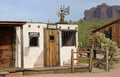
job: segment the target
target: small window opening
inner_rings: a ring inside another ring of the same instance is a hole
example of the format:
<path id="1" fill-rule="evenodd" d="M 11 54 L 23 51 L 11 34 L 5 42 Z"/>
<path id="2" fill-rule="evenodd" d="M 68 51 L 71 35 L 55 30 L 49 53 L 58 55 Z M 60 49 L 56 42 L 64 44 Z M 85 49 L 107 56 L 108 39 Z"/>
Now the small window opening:
<path id="1" fill-rule="evenodd" d="M 31 26 L 32 25 L 28 25 L 29 29 Z"/>
<path id="2" fill-rule="evenodd" d="M 54 36 L 52 36 L 54 35 L 50 36 L 50 40 L 52 41 L 55 40 Z"/>
<path id="3" fill-rule="evenodd" d="M 104 33 L 106 37 L 107 38 L 112 39 L 112 29 L 107 30 L 109 31 L 104 31 Z"/>
<path id="4" fill-rule="evenodd" d="M 37 32 L 29 32 L 29 46 L 32 47 L 39 46 L 39 33 Z"/>
<path id="5" fill-rule="evenodd" d="M 38 37 L 30 37 L 30 46 L 39 46 L 38 41 Z"/>

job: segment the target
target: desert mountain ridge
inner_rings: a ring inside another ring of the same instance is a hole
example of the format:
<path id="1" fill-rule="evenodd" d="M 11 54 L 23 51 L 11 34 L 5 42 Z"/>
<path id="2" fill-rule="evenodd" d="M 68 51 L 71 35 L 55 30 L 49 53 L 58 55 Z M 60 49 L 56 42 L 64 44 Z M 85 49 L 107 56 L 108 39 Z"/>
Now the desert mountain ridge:
<path id="1" fill-rule="evenodd" d="M 95 7 L 90 8 L 92 9 L 86 10 L 85 9 L 84 15 L 84 19 L 87 21 L 91 21 L 97 19 L 102 20 L 100 21 L 104 21 L 112 19 L 116 19 L 120 18 L 120 6 L 114 5 L 115 6 L 110 6 L 105 3 L 102 3 L 102 4 Z"/>

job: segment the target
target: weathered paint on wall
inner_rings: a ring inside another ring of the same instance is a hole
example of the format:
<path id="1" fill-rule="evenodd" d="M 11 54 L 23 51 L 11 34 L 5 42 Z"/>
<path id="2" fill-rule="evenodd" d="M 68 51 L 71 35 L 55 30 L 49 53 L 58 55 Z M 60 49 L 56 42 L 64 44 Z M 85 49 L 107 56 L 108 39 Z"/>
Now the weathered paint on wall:
<path id="1" fill-rule="evenodd" d="M 16 50 L 15 53 L 16 51 L 15 56 L 15 67 L 21 67 L 21 30 L 19 26 L 17 27 L 16 28 Z"/>
<path id="2" fill-rule="evenodd" d="M 40 67 L 44 67 L 44 52 L 42 51 L 40 55 L 38 57 L 36 63 L 35 62 L 33 67 L 35 68 Z"/>
<path id="3" fill-rule="evenodd" d="M 48 24 L 42 23 L 27 22 L 29 23 L 24 23 L 24 25 L 18 26 L 20 25 L 16 26 L 15 25 L 16 33 L 14 33 L 16 38 L 15 39 L 15 67 L 20 67 L 24 66 L 24 68 L 29 68 L 44 67 L 44 41 L 45 41 L 44 38 L 44 28 L 48 28 L 47 27 Z M 59 44 L 56 45 L 59 45 L 60 59 L 60 66 L 63 66 L 65 64 L 69 64 L 71 59 L 71 49 L 74 49 L 75 52 L 76 50 L 77 45 L 78 47 L 78 33 L 77 31 L 76 33 L 76 46 L 62 46 L 61 31 L 62 30 L 76 30 L 76 32 L 78 28 L 78 26 L 76 25 L 60 24 L 54 24 L 54 25 L 50 27 L 52 27 L 56 26 L 59 31 Z M 39 42 L 39 46 L 34 47 L 30 47 L 29 44 L 29 32 L 37 32 L 39 33 L 39 37 L 38 40 L 39 38 L 38 44 Z M 22 64 L 22 60 L 24 61 Z M 57 42 L 58 44 L 58 41 Z M 76 58 L 76 55 L 75 56 Z"/>
<path id="4" fill-rule="evenodd" d="M 25 23 L 27 24 L 23 25 L 23 38 L 24 36 L 23 40 L 23 44 L 24 56 L 24 68 L 33 68 L 40 67 L 44 67 L 44 28 L 47 28 L 47 24 L 41 23 Z M 60 30 L 59 33 L 59 43 L 60 45 L 59 44 L 60 51 L 59 49 L 60 53 L 60 66 L 63 66 L 65 62 L 65 64 L 70 64 L 71 60 L 71 49 L 75 49 L 74 50 L 76 53 L 76 48 L 78 45 L 78 32 L 76 32 L 76 46 L 61 46 L 62 45 L 61 42 L 62 44 L 61 39 L 61 32 Z M 29 32 L 38 32 L 40 33 L 39 40 L 39 46 L 37 47 L 30 47 L 29 44 Z M 59 30 L 61 26 L 61 30 L 63 29 L 68 30 L 75 30 L 79 29 L 77 27 L 79 26 L 75 25 L 59 24 L 56 25 Z M 18 64 L 20 65 L 20 61 Z M 19 56 L 21 56 L 20 54 Z M 76 58 L 76 55 L 75 56 Z"/>
<path id="5" fill-rule="evenodd" d="M 44 47 L 43 49 L 44 43 L 43 39 L 44 41 L 44 34 L 43 36 L 44 32 L 44 28 L 48 26 L 46 24 L 38 23 L 28 23 L 24 25 L 23 28 L 23 38 L 24 36 L 23 41 L 24 55 L 24 67 L 27 68 L 32 68 L 36 66 L 34 66 L 36 62 L 37 62 L 40 54 L 43 53 Z M 29 44 L 29 32 L 39 32 L 40 33 L 39 40 L 39 46 L 37 47 L 30 47 Z M 42 65 L 41 63 L 39 67 L 43 67 L 44 62 L 45 61 L 40 59 L 39 61 L 43 63 Z"/>
<path id="6" fill-rule="evenodd" d="M 78 32 L 76 32 L 76 46 L 62 46 L 62 41 L 61 37 L 62 39 L 61 35 L 61 31 L 60 32 L 59 36 L 60 42 L 60 65 L 62 66 L 68 64 L 72 63 L 71 62 L 71 49 L 75 50 L 73 51 L 76 52 L 76 48 L 78 47 Z M 61 30 L 76 30 L 78 29 L 78 26 L 76 25 L 60 24 L 58 24 L 57 27 L 60 28 L 61 28 Z M 74 57 L 76 57 L 76 54 L 74 54 Z M 76 64 L 76 61 L 75 62 Z"/>

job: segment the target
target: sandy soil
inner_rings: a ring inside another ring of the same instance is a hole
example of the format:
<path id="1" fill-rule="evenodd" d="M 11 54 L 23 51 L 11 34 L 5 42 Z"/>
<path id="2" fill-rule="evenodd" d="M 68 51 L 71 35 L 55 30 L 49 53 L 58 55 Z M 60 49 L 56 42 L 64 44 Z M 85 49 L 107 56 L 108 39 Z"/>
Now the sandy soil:
<path id="1" fill-rule="evenodd" d="M 120 62 L 118 63 L 117 63 L 112 67 L 115 67 L 108 72 L 106 72 L 102 70 L 103 71 L 99 70 L 100 71 L 93 70 L 90 74 L 89 72 L 79 73 L 69 73 L 55 74 L 42 74 L 36 75 L 24 76 L 21 77 L 120 77 Z M 19 76 L 14 76 L 17 77 Z"/>
<path id="2" fill-rule="evenodd" d="M 109 69 L 111 70 L 107 72 L 103 70 L 93 69 L 94 70 L 90 73 L 88 72 L 80 73 L 82 72 L 74 73 L 67 73 L 53 74 L 42 74 L 36 75 L 22 76 L 14 76 L 15 77 L 120 77 L 120 62 L 118 63 L 116 63 L 114 64 L 112 69 Z M 100 58 L 101 58 L 104 56 L 96 55 Z M 13 77 L 13 76 L 12 76 L 12 77 Z"/>

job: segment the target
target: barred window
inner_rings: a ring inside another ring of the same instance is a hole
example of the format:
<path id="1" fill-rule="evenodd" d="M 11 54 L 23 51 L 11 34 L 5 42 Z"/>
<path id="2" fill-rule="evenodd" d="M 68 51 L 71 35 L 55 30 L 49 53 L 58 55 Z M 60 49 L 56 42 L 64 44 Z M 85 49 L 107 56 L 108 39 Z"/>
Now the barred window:
<path id="1" fill-rule="evenodd" d="M 30 37 L 30 41 L 29 42 L 30 46 L 39 46 L 38 41 L 38 37 Z"/>
<path id="2" fill-rule="evenodd" d="M 62 31 L 62 46 L 76 46 L 76 31 Z"/>
<path id="3" fill-rule="evenodd" d="M 29 45 L 30 47 L 33 46 L 31 47 L 39 46 L 39 33 L 37 32 L 29 32 Z"/>

